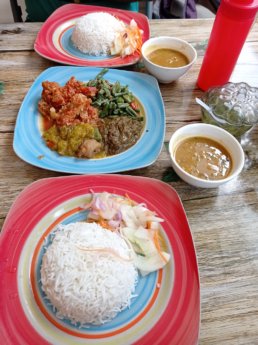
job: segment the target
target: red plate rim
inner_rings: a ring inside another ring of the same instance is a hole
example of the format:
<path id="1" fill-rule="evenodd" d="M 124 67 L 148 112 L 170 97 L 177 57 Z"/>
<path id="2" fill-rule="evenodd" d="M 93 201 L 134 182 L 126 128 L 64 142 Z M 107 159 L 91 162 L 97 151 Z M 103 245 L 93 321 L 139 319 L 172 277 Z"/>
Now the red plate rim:
<path id="1" fill-rule="evenodd" d="M 11 208 L 4 224 L 0 239 L 0 262 L 2 274 L 0 285 L 0 304 L 1 308 L 0 319 L 0 339 L 7 344 L 50 344 L 32 326 L 26 317 L 19 299 L 17 279 L 17 270 L 20 254 L 28 236 L 37 223 L 49 212 L 60 204 L 72 198 L 86 194 L 92 189 L 97 193 L 104 191 L 116 194 L 122 194 L 126 193 L 137 202 L 145 202 L 149 208 L 161 214 L 165 221 L 163 226 L 172 248 L 175 264 L 174 272 L 175 278 L 172 292 L 165 310 L 153 328 L 133 344 L 142 345 L 152 344 L 159 345 L 167 344 L 194 345 L 198 343 L 200 320 L 200 288 L 197 261 L 192 237 L 184 209 L 179 197 L 174 189 L 167 184 L 151 178 L 122 175 L 111 175 L 90 175 L 59 177 L 39 180 L 26 187 L 17 198 Z"/>
<path id="2" fill-rule="evenodd" d="M 60 7 L 52 13 L 42 26 L 37 36 L 34 46 L 35 51 L 44 58 L 64 64 L 78 66 L 111 67 L 120 67 L 134 64 L 140 59 L 141 55 L 139 52 L 125 57 L 113 57 L 109 59 L 99 60 L 86 60 L 80 59 L 75 56 L 63 54 L 57 49 L 53 43 L 53 35 L 58 28 L 66 22 L 92 12 L 106 12 L 116 16 L 118 18 L 128 24 L 133 18 L 139 26 L 139 28 L 143 30 L 143 42 L 145 42 L 150 36 L 148 17 L 141 13 L 129 11 L 106 7 L 77 4 L 68 4 Z"/>

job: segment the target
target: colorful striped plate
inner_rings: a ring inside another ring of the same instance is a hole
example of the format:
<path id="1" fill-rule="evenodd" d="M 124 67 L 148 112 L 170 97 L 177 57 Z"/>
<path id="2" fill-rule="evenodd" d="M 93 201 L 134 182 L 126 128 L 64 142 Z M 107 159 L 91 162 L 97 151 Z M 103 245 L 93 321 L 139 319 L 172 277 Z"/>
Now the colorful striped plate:
<path id="1" fill-rule="evenodd" d="M 42 26 L 37 36 L 34 46 L 35 51 L 44 58 L 64 64 L 80 66 L 111 67 L 120 67 L 135 64 L 141 57 L 140 51 L 125 57 L 115 55 L 109 56 L 92 56 L 84 54 L 74 47 L 71 40 L 71 35 L 77 19 L 84 15 L 94 12 L 106 12 L 113 15 L 128 25 L 133 18 L 143 33 L 142 39 L 144 43 L 149 38 L 150 34 L 148 19 L 146 16 L 140 13 L 117 9 L 98 6 L 83 5 L 77 4 L 67 4 L 57 9 L 46 21 Z"/>
<path id="2" fill-rule="evenodd" d="M 149 178 L 109 174 L 111 175 L 92 175 L 59 177 L 40 180 L 30 185 L 21 192 L 11 208 L 4 224 L 0 240 L 0 261 L 2 273 L 0 283 L 0 343 L 11 345 L 43 345 L 47 344 L 66 345 L 84 344 L 95 345 L 125 345 L 129 344 L 146 345 L 196 345 L 198 340 L 200 317 L 200 296 L 198 270 L 194 246 L 186 216 L 181 202 L 175 190 L 165 183 Z M 57 224 L 64 224 L 85 219 L 85 211 L 80 207 L 88 201 L 91 189 L 96 193 L 105 191 L 118 195 L 127 195 L 138 203 L 145 203 L 148 208 L 164 219 L 161 235 L 167 251 L 171 253 L 171 260 L 164 268 L 145 277 L 140 277 L 136 289 L 137 296 L 133 301 L 131 307 L 119 313 L 112 321 L 100 326 L 78 327 L 65 320 L 58 319 L 46 299 L 40 283 L 40 268 L 43 253 Z"/>

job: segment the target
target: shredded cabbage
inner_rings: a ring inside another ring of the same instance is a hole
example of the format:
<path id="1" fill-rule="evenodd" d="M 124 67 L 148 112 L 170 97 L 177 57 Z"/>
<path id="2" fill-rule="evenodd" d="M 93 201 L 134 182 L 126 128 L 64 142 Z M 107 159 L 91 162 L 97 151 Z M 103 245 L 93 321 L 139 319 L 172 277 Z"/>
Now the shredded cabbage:
<path id="1" fill-rule="evenodd" d="M 128 197 L 123 197 L 111 194 L 107 192 L 97 194 L 93 193 L 92 199 L 90 203 L 84 206 L 85 209 L 89 209 L 88 219 L 98 222 L 109 230 L 118 232 L 130 243 L 134 253 L 133 257 L 135 266 L 139 269 L 142 274 L 144 275 L 157 270 L 163 268 L 170 259 L 170 254 L 162 250 L 160 246 L 159 239 L 160 223 L 164 221 L 163 219 L 157 216 L 154 212 L 149 210 L 144 204 L 137 204 Z"/>

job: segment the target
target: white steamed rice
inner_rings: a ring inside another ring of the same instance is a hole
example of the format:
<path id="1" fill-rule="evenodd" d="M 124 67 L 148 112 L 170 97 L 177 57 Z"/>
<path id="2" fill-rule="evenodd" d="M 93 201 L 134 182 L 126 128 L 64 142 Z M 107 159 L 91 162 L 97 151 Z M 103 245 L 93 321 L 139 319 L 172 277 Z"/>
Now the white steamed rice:
<path id="1" fill-rule="evenodd" d="M 108 13 L 104 12 L 94 12 L 83 16 L 78 20 L 73 31 L 71 39 L 75 47 L 84 53 L 97 56 L 110 54 L 110 51 L 115 38 L 116 34 L 122 31 L 125 26 L 123 22 L 117 19 L 112 15 Z"/>
<path id="2" fill-rule="evenodd" d="M 104 229 L 96 223 L 77 222 L 66 225 L 59 226 L 54 237 L 53 241 L 47 249 L 43 256 L 41 270 L 41 278 L 42 288 L 48 298 L 56 311 L 56 316 L 61 319 L 65 318 L 70 320 L 74 324 L 85 325 L 90 324 L 99 325 L 111 320 L 122 310 L 129 306 L 134 293 L 138 275 L 137 271 L 130 259 L 130 249 L 124 240 L 117 234 Z M 110 248 L 116 256 L 109 252 Z M 101 251 L 95 250 L 100 248 L 105 249 Z M 92 250 L 82 250 L 87 248 Z"/>

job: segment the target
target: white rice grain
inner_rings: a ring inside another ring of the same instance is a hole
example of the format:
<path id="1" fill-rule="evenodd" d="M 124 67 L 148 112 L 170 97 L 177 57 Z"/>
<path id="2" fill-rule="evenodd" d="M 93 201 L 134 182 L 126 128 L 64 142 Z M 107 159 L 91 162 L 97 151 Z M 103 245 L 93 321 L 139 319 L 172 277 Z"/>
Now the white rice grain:
<path id="1" fill-rule="evenodd" d="M 68 319 L 74 324 L 78 324 L 84 326 L 90 324 L 99 325 L 107 322 L 111 320 L 121 311 L 130 306 L 138 276 L 137 270 L 130 259 L 131 250 L 123 239 L 117 234 L 104 229 L 96 223 L 75 222 L 67 225 L 59 226 L 55 234 L 55 238 L 43 256 L 41 270 L 41 281 L 43 290 L 53 306 L 57 311 L 56 316 L 62 319 Z"/>
<path id="2" fill-rule="evenodd" d="M 110 54 L 111 48 L 113 44 L 116 34 L 124 30 L 125 24 L 110 14 L 105 12 L 93 12 L 79 18 L 76 24 L 71 37 L 74 46 L 84 53 L 97 56 Z"/>

